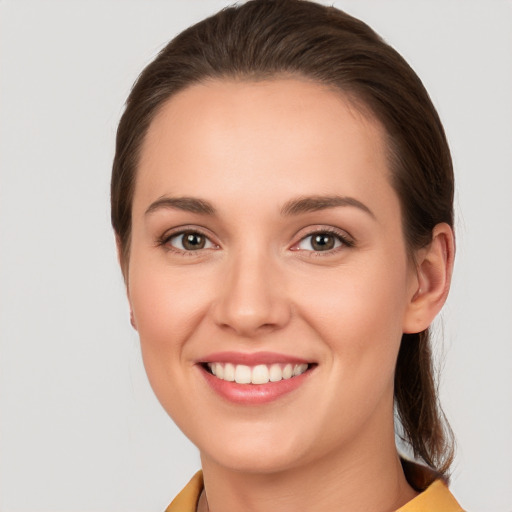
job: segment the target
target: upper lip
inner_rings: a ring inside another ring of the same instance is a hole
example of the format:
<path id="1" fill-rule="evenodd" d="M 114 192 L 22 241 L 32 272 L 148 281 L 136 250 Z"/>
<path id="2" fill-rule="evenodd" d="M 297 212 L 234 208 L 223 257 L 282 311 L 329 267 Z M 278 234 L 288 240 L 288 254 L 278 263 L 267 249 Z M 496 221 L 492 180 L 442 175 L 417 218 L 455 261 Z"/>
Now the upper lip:
<path id="1" fill-rule="evenodd" d="M 209 354 L 197 361 L 200 363 L 206 363 L 221 362 L 235 364 L 243 364 L 249 366 L 255 366 L 259 364 L 287 363 L 298 364 L 309 364 L 312 362 L 299 357 L 280 353 L 268 352 L 258 352 L 250 353 L 226 351 Z"/>

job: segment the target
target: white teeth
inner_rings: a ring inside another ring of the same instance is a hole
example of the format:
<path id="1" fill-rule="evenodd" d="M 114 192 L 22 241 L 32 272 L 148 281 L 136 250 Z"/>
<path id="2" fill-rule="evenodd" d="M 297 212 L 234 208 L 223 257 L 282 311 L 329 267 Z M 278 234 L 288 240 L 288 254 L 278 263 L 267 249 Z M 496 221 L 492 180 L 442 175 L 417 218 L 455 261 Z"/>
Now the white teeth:
<path id="1" fill-rule="evenodd" d="M 237 365 L 235 369 L 235 382 L 241 384 L 246 384 L 251 383 L 251 369 L 249 366 L 243 365 Z"/>
<path id="2" fill-rule="evenodd" d="M 231 363 L 224 363 L 214 362 L 207 365 L 213 375 L 222 380 L 233 382 L 234 381 L 239 384 L 266 384 L 269 382 L 277 382 L 281 380 L 286 380 L 300 375 L 306 371 L 309 365 L 305 363 L 301 364 L 280 364 L 276 363 L 269 365 L 260 364 L 253 367 L 245 365 L 235 365 Z"/>
<path id="3" fill-rule="evenodd" d="M 224 377 L 224 369 L 221 363 L 216 363 L 216 372 L 215 374 L 218 378 L 223 379 Z"/>
<path id="4" fill-rule="evenodd" d="M 270 366 L 269 379 L 272 382 L 276 382 L 282 380 L 283 377 L 282 372 L 281 366 L 278 364 L 273 364 Z"/>
<path id="5" fill-rule="evenodd" d="M 224 367 L 224 373 L 223 380 L 229 381 L 232 382 L 235 380 L 235 368 L 233 364 L 229 363 L 226 363 Z M 216 363 L 220 365 L 222 364 L 220 363 Z"/>
<path id="6" fill-rule="evenodd" d="M 251 382 L 254 384 L 264 384 L 269 382 L 269 368 L 265 365 L 257 365 L 252 370 Z"/>
<path id="7" fill-rule="evenodd" d="M 293 372 L 293 376 L 297 376 L 302 374 L 303 373 L 307 370 L 308 365 L 304 363 L 305 364 L 301 364 L 295 365 Z"/>

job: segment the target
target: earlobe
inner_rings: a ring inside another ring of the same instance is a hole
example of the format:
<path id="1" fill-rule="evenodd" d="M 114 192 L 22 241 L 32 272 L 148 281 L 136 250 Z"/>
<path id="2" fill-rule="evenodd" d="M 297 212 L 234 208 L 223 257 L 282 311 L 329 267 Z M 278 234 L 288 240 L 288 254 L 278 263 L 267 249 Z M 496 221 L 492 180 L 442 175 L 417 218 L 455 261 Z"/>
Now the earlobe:
<path id="1" fill-rule="evenodd" d="M 455 250 L 454 237 L 451 227 L 445 223 L 440 223 L 434 227 L 431 244 L 417 252 L 416 271 L 416 281 L 417 285 L 409 302 L 404 319 L 403 333 L 418 333 L 428 328 L 445 303 L 450 287 Z"/>

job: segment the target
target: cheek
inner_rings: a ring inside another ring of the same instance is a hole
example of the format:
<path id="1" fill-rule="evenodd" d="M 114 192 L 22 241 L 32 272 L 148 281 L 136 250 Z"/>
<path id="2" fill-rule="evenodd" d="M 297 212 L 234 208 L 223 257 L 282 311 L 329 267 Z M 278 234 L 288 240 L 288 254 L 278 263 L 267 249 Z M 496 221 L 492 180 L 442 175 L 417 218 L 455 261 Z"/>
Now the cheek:
<path id="1" fill-rule="evenodd" d="M 159 283 L 155 286 L 151 286 L 151 283 L 146 282 L 140 287 L 133 287 L 131 296 L 131 300 L 137 329 L 143 345 L 148 344 L 156 348 L 163 348 L 173 345 L 180 344 L 182 340 L 186 338 L 200 311 L 199 306 L 200 302 L 197 297 L 185 297 L 175 288 L 168 288 Z"/>
<path id="2" fill-rule="evenodd" d="M 152 383 L 161 377 L 166 379 L 166 374 L 171 374 L 173 367 L 182 363 L 187 342 L 203 319 L 208 307 L 209 295 L 209 286 L 203 281 L 201 285 L 201 276 L 194 272 L 179 270 L 151 261 L 145 262 L 134 256 L 131 262 L 129 288 L 129 298 L 141 344 L 141 349 L 148 377 Z"/>
<path id="3" fill-rule="evenodd" d="M 374 258 L 372 263 L 345 270 L 338 270 L 325 278 L 308 283 L 295 294 L 301 298 L 301 312 L 330 345 L 334 353 L 340 357 L 335 364 L 344 364 L 349 360 L 361 368 L 366 361 L 372 369 L 382 366 L 387 368 L 388 373 L 392 373 L 402 334 L 402 323 L 407 301 L 407 283 L 405 265 L 386 265 L 385 260 L 379 264 Z"/>
<path id="4" fill-rule="evenodd" d="M 351 328 L 364 329 L 370 329 L 387 325 L 395 331 L 401 323 L 401 315 L 405 309 L 406 303 L 406 283 L 405 276 L 399 275 L 396 270 L 379 272 L 374 268 L 363 268 L 355 271 L 334 273 L 321 282 L 317 281 L 298 293 L 308 305 L 307 309 L 315 312 L 315 316 L 321 320 L 327 326 L 332 325 L 338 328 L 340 324 L 345 326 L 344 331 Z"/>
<path id="5" fill-rule="evenodd" d="M 130 275 L 129 296 L 140 341 L 142 358 L 149 382 L 156 396 L 166 411 L 183 430 L 187 428 L 177 420 L 191 416 L 191 412 L 183 413 L 189 409 L 185 394 L 178 391 L 189 388 L 184 369 L 193 367 L 193 363 L 187 355 L 188 342 L 204 316 L 206 300 L 205 289 L 185 275 L 181 277 L 169 269 L 157 269 L 154 264 L 135 266 L 139 262 L 131 260 L 133 264 Z"/>

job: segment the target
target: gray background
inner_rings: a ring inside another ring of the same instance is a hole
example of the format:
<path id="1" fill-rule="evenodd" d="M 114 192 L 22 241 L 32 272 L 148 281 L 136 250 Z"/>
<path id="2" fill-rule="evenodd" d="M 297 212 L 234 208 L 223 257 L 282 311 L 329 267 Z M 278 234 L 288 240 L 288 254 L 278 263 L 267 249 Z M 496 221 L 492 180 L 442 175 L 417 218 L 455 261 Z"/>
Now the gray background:
<path id="1" fill-rule="evenodd" d="M 122 279 L 117 266 L 109 219 L 108 188 L 116 125 L 129 89 L 138 73 L 172 35 L 227 3 L 223 1 L 52 1 L 0 0 L 0 427 L 0 511 L 54 512 L 117 511 L 161 511 L 200 465 L 196 451 L 168 419 L 149 389 L 141 362 L 136 334 L 130 329 Z M 452 294 L 436 329 L 440 335 L 436 350 L 442 364 L 441 397 L 459 444 L 451 487 L 463 506 L 472 511 L 512 511 L 512 172 L 512 3 L 505 1 L 374 1 L 353 0 L 334 3 L 368 22 L 402 53 L 421 76 L 442 116 L 453 150 L 458 189 L 456 202 L 458 250 Z"/>

